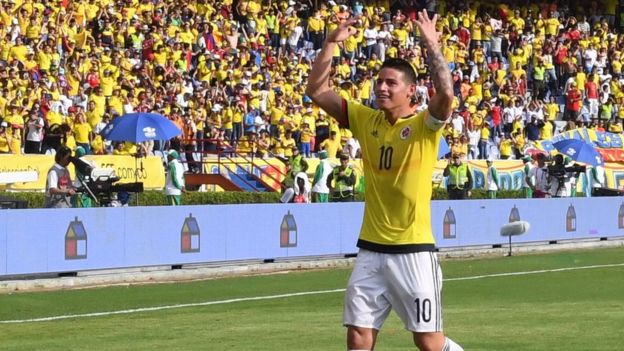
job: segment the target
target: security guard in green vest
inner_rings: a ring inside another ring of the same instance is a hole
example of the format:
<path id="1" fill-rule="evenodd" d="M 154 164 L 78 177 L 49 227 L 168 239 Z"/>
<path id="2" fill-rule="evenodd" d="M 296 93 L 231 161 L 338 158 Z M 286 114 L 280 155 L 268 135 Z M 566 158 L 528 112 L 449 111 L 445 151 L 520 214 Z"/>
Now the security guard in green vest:
<path id="1" fill-rule="evenodd" d="M 292 147 L 292 155 L 287 159 L 281 159 L 286 163 L 287 169 L 287 173 L 283 183 L 286 188 L 293 187 L 294 185 L 294 179 L 296 175 L 300 172 L 306 172 L 308 168 L 308 164 L 302 154 L 301 156 L 300 150 L 296 147 Z"/>
<path id="2" fill-rule="evenodd" d="M 473 186 L 473 180 L 469 166 L 463 162 L 460 154 L 453 154 L 452 159 L 444 170 L 443 174 L 447 179 L 447 190 L 449 199 L 465 199 L 471 197 L 471 190 Z"/>
<path id="3" fill-rule="evenodd" d="M 345 153 L 340 155 L 340 166 L 335 167 L 327 179 L 327 185 L 330 189 L 331 195 L 331 202 L 348 202 L 354 200 L 354 191 L 353 191 L 356 180 L 355 172 L 349 164 L 349 155 Z"/>

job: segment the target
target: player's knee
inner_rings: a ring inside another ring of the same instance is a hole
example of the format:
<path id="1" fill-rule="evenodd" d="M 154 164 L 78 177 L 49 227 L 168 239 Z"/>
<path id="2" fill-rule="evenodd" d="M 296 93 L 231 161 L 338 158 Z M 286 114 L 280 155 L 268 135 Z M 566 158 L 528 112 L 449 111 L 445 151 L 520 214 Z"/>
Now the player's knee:
<path id="1" fill-rule="evenodd" d="M 375 333 L 374 329 L 357 327 L 353 326 L 348 326 L 347 333 L 347 348 L 354 351 L 367 350 L 372 350 L 374 346 L 375 338 Z"/>

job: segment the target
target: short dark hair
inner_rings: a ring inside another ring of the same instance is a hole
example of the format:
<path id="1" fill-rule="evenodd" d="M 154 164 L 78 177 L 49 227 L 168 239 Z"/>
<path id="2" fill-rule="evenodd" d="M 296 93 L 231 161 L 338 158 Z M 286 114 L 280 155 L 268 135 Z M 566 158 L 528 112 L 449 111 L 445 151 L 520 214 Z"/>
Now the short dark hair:
<path id="1" fill-rule="evenodd" d="M 68 147 L 63 145 L 61 146 L 60 146 L 56 152 L 55 157 L 55 162 L 59 162 L 63 159 L 68 156 L 71 156 L 72 152 L 72 150 Z"/>
<path id="2" fill-rule="evenodd" d="M 415 69 L 409 62 L 403 59 L 399 58 L 389 58 L 384 61 L 380 69 L 387 68 L 391 68 L 402 72 L 408 84 L 416 84 L 418 79 Z"/>

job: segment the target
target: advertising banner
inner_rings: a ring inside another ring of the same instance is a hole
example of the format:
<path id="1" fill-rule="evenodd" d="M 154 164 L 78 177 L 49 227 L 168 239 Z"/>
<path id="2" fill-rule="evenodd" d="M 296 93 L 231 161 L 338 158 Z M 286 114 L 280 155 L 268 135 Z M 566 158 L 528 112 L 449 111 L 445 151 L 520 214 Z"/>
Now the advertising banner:
<path id="1" fill-rule="evenodd" d="M 114 156 L 110 155 L 102 156 L 97 156 L 86 156 L 86 159 L 94 162 L 97 168 L 111 168 L 115 170 L 116 176 L 120 177 L 119 183 L 139 182 L 143 182 L 145 190 L 154 190 L 163 189 L 165 182 L 165 176 L 163 163 L 160 157 L 152 156 L 141 158 L 137 158 L 130 156 Z M 14 172 L 33 171 L 37 172 L 38 176 L 37 180 L 32 182 L 18 182 L 5 185 L 7 190 L 41 191 L 45 190 L 47 173 L 54 163 L 54 156 L 50 155 L 2 155 L 0 158 L 0 173 L 9 173 Z M 73 179 L 75 173 L 71 164 L 69 167 Z"/>

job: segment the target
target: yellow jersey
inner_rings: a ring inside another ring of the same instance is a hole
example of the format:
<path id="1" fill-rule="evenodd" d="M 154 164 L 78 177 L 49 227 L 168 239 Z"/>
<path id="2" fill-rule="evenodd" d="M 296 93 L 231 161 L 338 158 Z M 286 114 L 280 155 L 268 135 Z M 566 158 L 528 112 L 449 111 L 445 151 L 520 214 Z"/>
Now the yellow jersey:
<path id="1" fill-rule="evenodd" d="M 427 110 L 403 119 L 399 119 L 394 125 L 390 125 L 381 111 L 348 101 L 347 108 L 349 127 L 355 137 L 360 141 L 362 152 L 362 161 L 366 180 L 365 185 L 366 201 L 363 221 L 357 246 L 369 250 L 388 253 L 406 253 L 434 250 L 435 242 L 431 228 L 431 216 L 430 205 L 432 189 L 431 181 L 434 167 L 437 161 L 438 146 L 442 131 L 434 131 L 426 126 Z"/>

